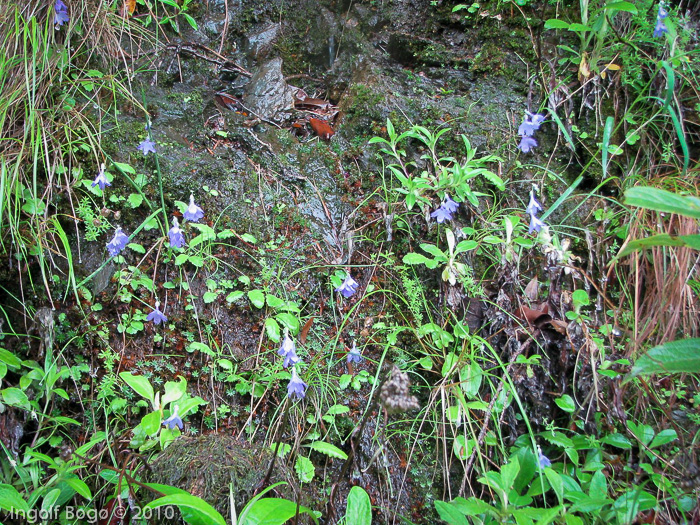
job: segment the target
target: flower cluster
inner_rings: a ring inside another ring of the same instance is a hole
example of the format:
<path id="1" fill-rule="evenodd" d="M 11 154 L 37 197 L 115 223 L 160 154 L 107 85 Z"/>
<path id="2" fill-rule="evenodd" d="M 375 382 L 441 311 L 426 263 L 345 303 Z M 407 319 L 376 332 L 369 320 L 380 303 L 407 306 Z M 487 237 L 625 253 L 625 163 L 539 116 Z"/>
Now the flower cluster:
<path id="1" fill-rule="evenodd" d="M 537 217 L 537 213 L 543 211 L 543 207 L 537 200 L 535 197 L 535 191 L 533 187 L 530 193 L 530 200 L 528 206 L 526 207 L 526 211 L 530 216 L 529 234 L 534 231 L 539 233 L 540 229 L 546 224 Z"/>
<path id="2" fill-rule="evenodd" d="M 351 276 L 349 272 L 347 272 L 346 278 L 340 286 L 335 289 L 335 291 L 340 293 L 346 298 L 348 298 L 355 294 L 359 286 L 359 285 Z"/>
<path id="3" fill-rule="evenodd" d="M 653 37 L 660 37 L 667 33 L 668 29 L 664 21 L 668 15 L 668 10 L 664 6 L 662 1 L 659 5 L 656 21 L 653 34 Z"/>
<path id="4" fill-rule="evenodd" d="M 438 223 L 443 223 L 443 222 L 452 220 L 453 214 L 457 211 L 459 204 L 453 200 L 446 194 L 443 202 L 438 209 L 431 213 L 431 217 L 435 218 Z"/>
<path id="5" fill-rule="evenodd" d="M 518 132 L 521 138 L 518 148 L 524 153 L 530 152 L 533 148 L 538 146 L 537 140 L 534 137 L 534 133 L 538 130 L 545 119 L 545 116 L 541 114 L 532 114 L 526 111 L 526 117 L 519 127 Z"/>
<path id="6" fill-rule="evenodd" d="M 296 347 L 294 341 L 288 336 L 288 330 L 285 329 L 284 339 L 278 351 L 279 356 L 284 357 L 283 367 L 287 368 L 291 366 L 291 378 L 288 385 L 288 397 L 295 397 L 299 399 L 304 398 L 307 385 L 297 374 L 295 365 L 300 362 L 300 358 L 296 355 Z"/>
<path id="7" fill-rule="evenodd" d="M 69 17 L 67 7 L 62 0 L 56 0 L 54 6 L 54 23 L 56 30 L 62 26 L 69 21 Z"/>

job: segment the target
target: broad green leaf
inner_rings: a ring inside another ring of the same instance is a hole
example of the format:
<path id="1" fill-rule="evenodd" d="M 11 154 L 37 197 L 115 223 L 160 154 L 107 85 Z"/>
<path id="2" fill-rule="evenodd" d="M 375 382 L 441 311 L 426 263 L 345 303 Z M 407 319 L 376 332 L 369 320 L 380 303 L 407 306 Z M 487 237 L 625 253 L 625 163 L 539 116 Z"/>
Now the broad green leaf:
<path id="1" fill-rule="evenodd" d="M 371 525 L 372 521 L 372 513 L 371 502 L 369 496 L 365 490 L 358 486 L 353 486 L 348 495 L 345 519 L 346 523 L 354 525 Z"/>
<path id="2" fill-rule="evenodd" d="M 90 500 L 92 499 L 92 495 L 90 490 L 86 483 L 77 477 L 70 477 L 62 479 L 67 484 L 80 495 L 84 497 L 85 499 Z"/>
<path id="3" fill-rule="evenodd" d="M 700 373 L 700 337 L 669 342 L 653 348 L 639 358 L 623 383 L 639 375 L 645 375 L 657 373 L 669 374 L 674 373 Z"/>
<path id="4" fill-rule="evenodd" d="M 160 411 L 153 411 L 143 417 L 140 424 L 144 432 L 149 436 L 153 436 L 157 434 L 160 428 L 161 424 L 161 416 Z"/>
<path id="5" fill-rule="evenodd" d="M 133 193 L 128 196 L 128 203 L 131 208 L 136 208 L 142 204 L 143 200 L 143 196 L 137 193 Z"/>
<path id="6" fill-rule="evenodd" d="M 20 407 L 26 410 L 30 410 L 31 408 L 28 397 L 21 389 L 14 387 L 10 387 L 2 390 L 2 396 L 3 402 L 7 405 L 13 406 Z"/>
<path id="7" fill-rule="evenodd" d="M 307 458 L 303 456 L 299 455 L 296 460 L 294 468 L 301 483 L 308 483 L 312 481 L 315 475 L 315 468 L 311 461 Z"/>
<path id="8" fill-rule="evenodd" d="M 286 312 L 282 312 L 275 315 L 275 319 L 281 323 L 285 327 L 294 335 L 298 334 L 300 327 L 300 322 L 297 316 Z"/>
<path id="9" fill-rule="evenodd" d="M 200 498 L 191 495 L 185 491 L 181 491 L 157 499 L 149 503 L 143 507 L 143 511 L 151 511 L 158 508 L 171 505 L 177 506 L 179 508 L 183 518 L 189 525 L 226 525 L 225 519 L 210 505 Z M 166 492 L 158 488 L 162 492 Z"/>
<path id="10" fill-rule="evenodd" d="M 508 491 L 512 488 L 515 480 L 520 470 L 520 465 L 517 457 L 512 457 L 510 461 L 505 465 L 501 469 L 501 487 Z"/>
<path id="11" fill-rule="evenodd" d="M 263 291 L 258 289 L 248 291 L 248 297 L 251 303 L 258 309 L 262 308 L 265 304 L 265 295 Z"/>
<path id="12" fill-rule="evenodd" d="M 441 519 L 451 525 L 470 525 L 463 513 L 454 506 L 453 504 L 441 501 L 435 501 L 435 507 Z"/>
<path id="13" fill-rule="evenodd" d="M 218 293 L 210 291 L 208 291 L 204 293 L 202 297 L 205 304 L 209 304 L 213 302 L 217 299 L 218 295 Z"/>
<path id="14" fill-rule="evenodd" d="M 639 249 L 657 246 L 686 246 L 700 251 L 700 235 L 696 234 L 690 235 L 674 236 L 664 233 L 636 240 L 630 242 L 618 253 L 617 258 L 625 256 Z"/>
<path id="15" fill-rule="evenodd" d="M 8 511 L 14 511 L 12 510 L 28 513 L 29 511 L 29 506 L 16 489 L 12 485 L 6 484 L 0 484 L 0 509 Z"/>
<path id="16" fill-rule="evenodd" d="M 233 291 L 227 295 L 226 300 L 227 302 L 232 303 L 238 300 L 244 296 L 246 294 L 242 291 Z"/>
<path id="17" fill-rule="evenodd" d="M 569 29 L 570 24 L 564 21 L 557 19 L 548 19 L 544 25 L 545 29 Z"/>
<path id="18" fill-rule="evenodd" d="M 575 403 L 572 397 L 568 394 L 564 394 L 559 398 L 555 399 L 555 403 L 563 410 L 569 413 L 573 413 L 575 410 Z"/>
<path id="19" fill-rule="evenodd" d="M 295 502 L 281 498 L 263 498 L 255 501 L 245 510 L 241 520 L 238 525 L 283 525 L 296 515 L 297 505 Z M 312 512 L 308 507 L 300 506 L 299 509 L 300 514 L 308 513 L 316 523 L 318 523 Z"/>
<path id="20" fill-rule="evenodd" d="M 348 457 L 346 453 L 334 445 L 321 441 L 315 441 L 307 446 L 312 450 L 322 453 L 330 457 L 336 458 L 344 460 Z"/>
<path id="21" fill-rule="evenodd" d="M 130 372 L 121 372 L 119 375 L 137 394 L 153 403 L 154 397 L 153 388 L 147 378 L 143 376 L 136 376 Z"/>
<path id="22" fill-rule="evenodd" d="M 637 186 L 629 189 L 625 192 L 625 197 L 624 204 L 631 206 L 641 207 L 657 211 L 671 213 L 675 213 L 697 219 L 700 219 L 700 198 L 696 197 L 678 195 L 678 194 L 657 188 Z"/>
<path id="23" fill-rule="evenodd" d="M 207 344 L 195 341 L 188 345 L 187 351 L 191 353 L 198 351 L 207 355 L 214 357 L 215 353 L 212 350 Z"/>
<path id="24" fill-rule="evenodd" d="M 161 400 L 161 405 L 165 406 L 174 401 L 178 400 L 185 395 L 187 387 L 187 382 L 182 376 L 178 376 L 178 381 L 172 381 L 166 382 L 164 389 L 165 389 L 165 393 Z"/>
<path id="25" fill-rule="evenodd" d="M 268 305 L 272 308 L 277 309 L 283 306 L 285 302 L 284 300 L 277 297 L 271 294 L 267 294 L 266 297 L 266 301 Z"/>
<path id="26" fill-rule="evenodd" d="M 629 2 L 625 1 L 619 1 L 617 2 L 613 2 L 604 6 L 603 10 L 613 10 L 629 12 L 629 13 L 636 14 L 638 13 L 637 7 L 633 4 Z"/>
<path id="27" fill-rule="evenodd" d="M 601 440 L 601 442 L 620 449 L 627 450 L 632 448 L 632 444 L 630 440 L 625 436 L 621 434 L 617 433 L 605 435 Z"/>
<path id="28" fill-rule="evenodd" d="M 676 431 L 673 429 L 664 429 L 659 432 L 653 439 L 648 448 L 654 448 L 670 443 L 678 438 Z"/>
<path id="29" fill-rule="evenodd" d="M 432 259 L 430 259 L 421 254 L 411 252 L 406 254 L 403 258 L 403 263 L 411 265 L 423 264 L 429 268 L 433 269 L 437 267 L 438 262 Z"/>
<path id="30" fill-rule="evenodd" d="M 265 327 L 268 338 L 275 342 L 279 342 L 281 338 L 281 333 L 279 324 L 274 318 L 268 317 L 265 322 Z"/>
<path id="31" fill-rule="evenodd" d="M 4 362 L 10 369 L 17 369 L 21 367 L 21 360 L 8 350 L 0 348 L 0 361 Z"/>

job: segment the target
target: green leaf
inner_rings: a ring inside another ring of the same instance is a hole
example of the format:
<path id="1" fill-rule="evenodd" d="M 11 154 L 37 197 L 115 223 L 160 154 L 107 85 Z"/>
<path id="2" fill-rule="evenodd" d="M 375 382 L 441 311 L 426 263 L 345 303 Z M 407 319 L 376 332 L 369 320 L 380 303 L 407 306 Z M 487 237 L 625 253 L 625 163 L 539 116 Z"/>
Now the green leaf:
<path id="1" fill-rule="evenodd" d="M 135 391 L 135 392 L 143 397 L 153 404 L 154 400 L 154 391 L 148 379 L 143 376 L 136 376 L 129 372 L 123 372 L 118 375 Z"/>
<path id="2" fill-rule="evenodd" d="M 372 515 L 371 502 L 369 496 L 365 490 L 358 486 L 353 486 L 348 495 L 345 519 L 346 523 L 354 525 L 371 525 L 372 521 Z"/>
<path id="3" fill-rule="evenodd" d="M 639 375 L 645 375 L 657 373 L 700 373 L 700 337 L 669 342 L 653 348 L 639 358 L 626 378 L 623 383 Z"/>
<path id="4" fill-rule="evenodd" d="M 618 254 L 616 258 L 624 257 L 637 250 L 657 246 L 686 246 L 700 251 L 700 235 L 696 234 L 679 236 L 674 236 L 664 233 L 645 238 L 632 241 L 627 244 Z"/>
<path id="5" fill-rule="evenodd" d="M 625 193 L 624 205 L 641 207 L 657 211 L 671 213 L 675 213 L 700 220 L 700 198 L 688 196 L 684 196 L 657 188 L 637 186 L 629 189 Z"/>
<path id="6" fill-rule="evenodd" d="M 213 357 L 215 354 L 210 347 L 206 344 L 199 342 L 194 341 L 187 346 L 187 351 L 191 353 L 198 351 L 205 354 Z"/>
<path id="7" fill-rule="evenodd" d="M 548 19 L 544 25 L 545 29 L 569 29 L 570 24 L 564 21 L 557 19 Z"/>
<path id="8" fill-rule="evenodd" d="M 129 195 L 127 199 L 128 203 L 131 208 L 136 208 L 142 204 L 143 200 L 143 196 L 137 193 L 133 193 Z"/>
<path id="9" fill-rule="evenodd" d="M 244 296 L 246 294 L 242 291 L 233 291 L 227 295 L 226 300 L 227 302 L 232 303 L 238 300 Z"/>
<path id="10" fill-rule="evenodd" d="M 172 402 L 179 400 L 186 394 L 187 382 L 183 376 L 179 376 L 177 381 L 170 381 L 166 383 L 164 388 L 165 392 L 161 400 L 161 405 L 165 406 Z"/>
<path id="11" fill-rule="evenodd" d="M 136 174 L 136 172 L 132 166 L 128 164 L 124 163 L 117 162 L 113 162 L 113 165 L 120 171 L 131 174 Z"/>
<path id="12" fill-rule="evenodd" d="M 571 23 L 568 28 L 569 31 L 576 32 L 585 32 L 593 30 L 588 26 L 583 24 L 577 23 Z"/>
<path id="13" fill-rule="evenodd" d="M 215 301 L 218 296 L 218 293 L 209 291 L 204 293 L 202 297 L 205 304 L 209 304 Z"/>
<path id="14" fill-rule="evenodd" d="M 563 410 L 569 413 L 573 413 L 576 407 L 573 399 L 569 394 L 564 394 L 559 398 L 555 399 L 555 403 Z"/>
<path id="15" fill-rule="evenodd" d="M 6 484 L 0 484 L 0 509 L 7 511 L 17 511 L 27 513 L 29 512 L 29 506 L 16 489 L 12 485 Z"/>
<path id="16" fill-rule="evenodd" d="M 429 268 L 433 269 L 437 267 L 437 261 L 430 259 L 421 254 L 411 252 L 406 254 L 403 258 L 403 263 L 411 265 L 419 264 L 423 264 Z"/>
<path id="17" fill-rule="evenodd" d="M 324 454 L 330 457 L 336 458 L 344 460 L 348 457 L 346 453 L 334 445 L 321 441 L 315 441 L 308 445 L 307 445 L 310 449 Z"/>
<path id="18" fill-rule="evenodd" d="M 281 307 L 285 304 L 285 301 L 271 294 L 267 294 L 266 297 L 266 301 L 269 307 L 276 309 L 280 308 Z"/>
<path id="19" fill-rule="evenodd" d="M 478 245 L 477 241 L 471 240 L 464 240 L 457 244 L 455 251 L 455 255 L 459 254 L 463 252 L 475 249 Z"/>
<path id="20" fill-rule="evenodd" d="M 5 349 L 0 348 L 0 361 L 4 362 L 11 369 L 15 370 L 21 368 L 21 360 L 11 352 Z"/>
<path id="21" fill-rule="evenodd" d="M 282 525 L 287 522 L 296 515 L 297 506 L 295 502 L 281 498 L 263 498 L 255 501 L 245 510 L 245 514 L 241 515 L 242 519 L 238 525 Z M 298 512 L 310 514 L 315 521 L 317 520 L 310 509 L 301 505 Z"/>
<path id="22" fill-rule="evenodd" d="M 279 323 L 273 318 L 266 318 L 265 325 L 266 333 L 269 339 L 276 343 L 280 341 L 281 337 L 281 333 Z"/>
<path id="23" fill-rule="evenodd" d="M 160 428 L 161 424 L 161 418 L 160 411 L 153 411 L 143 417 L 140 424 L 145 434 L 149 436 L 153 436 L 157 434 Z"/>
<path id="24" fill-rule="evenodd" d="M 349 385 L 352 380 L 353 376 L 349 374 L 342 374 L 339 379 L 339 387 L 342 389 L 346 389 Z"/>
<path id="25" fill-rule="evenodd" d="M 636 14 L 638 13 L 637 7 L 633 4 L 629 2 L 625 1 L 619 1 L 617 2 L 613 2 L 603 7 L 604 10 L 613 10 L 629 12 L 629 13 Z"/>
<path id="26" fill-rule="evenodd" d="M 307 458 L 303 456 L 299 455 L 295 463 L 295 470 L 299 479 L 301 483 L 308 483 L 312 481 L 315 475 L 315 468 L 311 461 Z"/>
<path id="27" fill-rule="evenodd" d="M 248 297 L 250 301 L 255 307 L 259 309 L 263 307 L 265 303 L 265 296 L 263 291 L 258 289 L 248 291 Z"/>
<path id="28" fill-rule="evenodd" d="M 86 483 L 77 477 L 68 477 L 63 480 L 67 484 L 77 493 L 85 498 L 85 499 L 90 500 L 92 499 L 92 495 L 90 490 Z"/>
<path id="29" fill-rule="evenodd" d="M 451 525 L 470 525 L 463 513 L 450 503 L 448 503 L 441 501 L 435 501 L 435 507 L 441 519 Z"/>
<path id="30" fill-rule="evenodd" d="M 143 507 L 143 511 L 150 511 L 161 507 L 173 505 L 179 508 L 183 518 L 188 524 L 195 525 L 226 525 L 225 519 L 210 505 L 200 498 L 191 495 L 185 491 L 181 491 L 157 499 L 149 503 Z M 165 492 L 159 488 L 160 492 Z"/>
<path id="31" fill-rule="evenodd" d="M 298 333 L 300 329 L 300 322 L 298 318 L 294 315 L 286 312 L 282 312 L 275 315 L 275 319 L 277 320 L 285 327 L 294 335 Z"/>
<path id="32" fill-rule="evenodd" d="M 14 387 L 10 387 L 2 390 L 2 394 L 3 402 L 7 405 L 19 407 L 29 410 L 31 409 L 28 397 L 21 389 Z"/>
<path id="33" fill-rule="evenodd" d="M 622 449 L 627 450 L 632 448 L 632 444 L 630 440 L 625 436 L 619 433 L 612 433 L 614 434 L 609 434 L 603 437 L 601 440 L 602 443 Z"/>
<path id="34" fill-rule="evenodd" d="M 664 429 L 657 434 L 653 439 L 649 446 L 652 449 L 669 443 L 677 439 L 678 439 L 677 432 L 673 429 Z"/>

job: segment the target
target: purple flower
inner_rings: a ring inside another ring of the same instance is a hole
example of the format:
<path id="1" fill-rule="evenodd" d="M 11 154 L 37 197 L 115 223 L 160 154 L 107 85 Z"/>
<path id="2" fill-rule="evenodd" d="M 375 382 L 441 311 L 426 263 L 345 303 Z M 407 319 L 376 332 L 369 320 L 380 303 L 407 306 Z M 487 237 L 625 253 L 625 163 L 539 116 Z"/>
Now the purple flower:
<path id="1" fill-rule="evenodd" d="M 442 223 L 446 221 L 452 220 L 454 211 L 450 211 L 449 204 L 446 207 L 444 202 L 438 209 L 431 213 L 431 217 L 435 218 L 438 223 Z"/>
<path id="2" fill-rule="evenodd" d="M 456 212 L 460 204 L 454 201 L 453 201 L 446 193 L 444 202 L 442 203 L 442 207 L 450 213 L 452 213 Z"/>
<path id="3" fill-rule="evenodd" d="M 170 243 L 170 247 L 175 248 L 182 248 L 185 244 L 185 240 L 182 231 L 179 227 L 179 222 L 175 216 L 173 219 L 173 226 L 168 232 L 169 239 Z"/>
<path id="4" fill-rule="evenodd" d="M 339 292 L 346 298 L 348 298 L 355 294 L 359 285 L 351 276 L 349 272 L 348 272 L 346 277 L 342 284 L 334 290 Z"/>
<path id="5" fill-rule="evenodd" d="M 664 22 L 662 18 L 657 18 L 653 34 L 653 37 L 658 38 L 656 37 L 661 37 L 666 33 L 668 32 L 668 29 Z"/>
<path id="6" fill-rule="evenodd" d="M 535 231 L 539 233 L 542 227 L 546 224 L 543 222 L 534 215 L 531 215 L 529 229 L 528 233 L 533 233 L 531 232 Z"/>
<path id="7" fill-rule="evenodd" d="M 656 22 L 653 34 L 655 38 L 663 36 L 664 34 L 668 32 L 668 29 L 664 21 L 664 20 L 669 15 L 668 10 L 664 8 L 662 1 L 659 5 Z"/>
<path id="8" fill-rule="evenodd" d="M 144 139 L 136 148 L 142 151 L 144 155 L 146 155 L 150 152 L 156 153 L 155 147 L 156 143 L 155 142 L 148 139 Z"/>
<path id="9" fill-rule="evenodd" d="M 121 227 L 117 227 L 114 236 L 111 241 L 107 244 L 107 248 L 109 253 L 111 257 L 118 255 L 126 246 L 129 241 L 129 237 L 123 233 Z"/>
<path id="10" fill-rule="evenodd" d="M 546 467 L 551 467 L 551 462 L 541 451 L 538 446 L 538 464 L 541 469 L 548 468 Z"/>
<path id="11" fill-rule="evenodd" d="M 545 115 L 539 114 L 532 114 L 528 113 L 524 120 L 519 127 L 518 134 L 522 136 L 532 136 L 539 128 L 545 119 Z"/>
<path id="12" fill-rule="evenodd" d="M 283 367 L 286 368 L 299 362 L 300 360 L 296 353 L 296 348 L 295 344 L 292 339 L 289 338 L 287 330 L 285 330 L 285 334 L 284 339 L 278 353 L 280 356 L 284 357 Z"/>
<path id="13" fill-rule="evenodd" d="M 178 414 L 178 405 L 175 405 L 174 409 L 169 417 L 163 421 L 163 425 L 167 426 L 171 430 L 177 426 L 181 431 L 183 428 L 183 423 L 181 419 Z"/>
<path id="14" fill-rule="evenodd" d="M 526 207 L 526 211 L 529 215 L 533 216 L 542 211 L 543 211 L 543 207 L 537 200 L 534 195 L 534 190 L 531 190 L 530 195 L 530 200 L 528 206 Z"/>
<path id="15" fill-rule="evenodd" d="M 197 222 L 204 216 L 204 212 L 200 207 L 195 204 L 193 193 L 190 196 L 190 201 L 189 205 L 183 214 L 183 217 L 187 220 L 191 222 Z"/>
<path id="16" fill-rule="evenodd" d="M 167 322 L 167 317 L 159 310 L 160 302 L 156 301 L 155 309 L 150 313 L 149 313 L 147 317 L 147 321 L 152 322 L 156 325 Z"/>
<path id="17" fill-rule="evenodd" d="M 57 29 L 69 21 L 69 17 L 67 7 L 62 0 L 56 0 L 54 6 L 55 15 L 54 16 L 54 24 Z"/>
<path id="18" fill-rule="evenodd" d="M 106 168 L 104 163 L 102 163 L 98 173 L 91 185 L 93 187 L 99 184 L 100 190 L 104 190 L 106 186 L 111 186 L 111 183 L 107 179 L 105 175 L 105 170 Z"/>
<path id="19" fill-rule="evenodd" d="M 295 397 L 298 399 L 304 398 L 307 384 L 300 379 L 296 371 L 296 367 L 292 367 L 292 376 L 289 382 L 288 387 L 288 397 L 292 398 Z"/>
<path id="20" fill-rule="evenodd" d="M 535 138 L 530 136 L 522 136 L 521 141 L 517 147 L 524 153 L 528 153 L 532 149 L 538 145 L 538 144 Z"/>
<path id="21" fill-rule="evenodd" d="M 353 340 L 353 345 L 351 350 L 350 351 L 347 355 L 347 363 L 361 363 L 364 359 L 359 351 L 356 346 L 356 342 L 354 341 Z"/>

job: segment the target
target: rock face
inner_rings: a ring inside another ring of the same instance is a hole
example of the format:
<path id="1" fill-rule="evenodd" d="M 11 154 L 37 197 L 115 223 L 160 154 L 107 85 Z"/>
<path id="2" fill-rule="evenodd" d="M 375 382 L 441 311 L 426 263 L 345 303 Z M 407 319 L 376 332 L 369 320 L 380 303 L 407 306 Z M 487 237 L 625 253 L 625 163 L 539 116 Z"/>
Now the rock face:
<path id="1" fill-rule="evenodd" d="M 293 105 L 293 92 L 284 79 L 282 71 L 282 58 L 274 58 L 261 66 L 255 73 L 247 87 L 244 97 L 244 102 L 246 106 L 260 117 L 270 120 L 274 120 L 280 112 L 291 109 Z"/>

